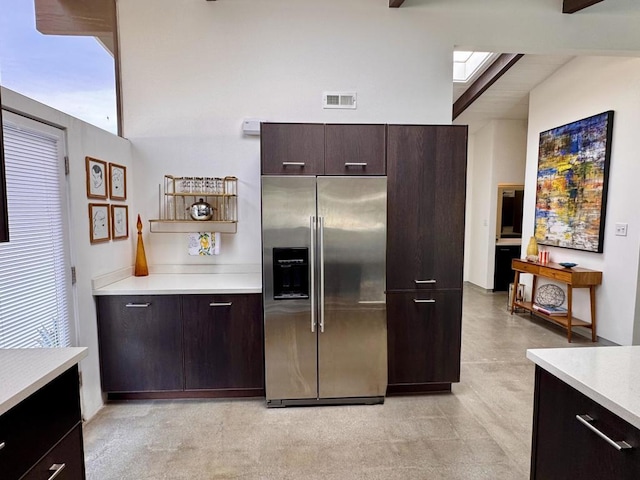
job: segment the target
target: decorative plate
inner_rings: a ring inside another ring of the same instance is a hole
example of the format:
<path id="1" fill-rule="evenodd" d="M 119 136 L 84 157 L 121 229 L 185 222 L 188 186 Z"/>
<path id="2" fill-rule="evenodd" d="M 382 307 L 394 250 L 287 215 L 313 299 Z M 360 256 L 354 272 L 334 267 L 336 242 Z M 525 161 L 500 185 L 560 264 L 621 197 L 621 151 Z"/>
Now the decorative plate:
<path id="1" fill-rule="evenodd" d="M 565 299 L 565 294 L 563 289 L 555 285 L 551 284 L 544 284 L 537 289 L 535 297 L 535 303 L 542 306 L 551 306 L 556 307 L 560 306 L 564 303 Z"/>
<path id="2" fill-rule="evenodd" d="M 577 263 L 567 262 L 561 262 L 558 264 L 565 268 L 571 268 L 577 266 Z"/>

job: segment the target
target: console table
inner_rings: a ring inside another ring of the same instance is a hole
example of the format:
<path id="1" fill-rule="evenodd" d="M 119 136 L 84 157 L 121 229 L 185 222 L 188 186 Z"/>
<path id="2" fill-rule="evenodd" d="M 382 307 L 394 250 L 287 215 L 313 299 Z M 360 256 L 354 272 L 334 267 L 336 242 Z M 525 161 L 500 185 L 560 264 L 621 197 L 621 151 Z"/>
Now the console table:
<path id="1" fill-rule="evenodd" d="M 572 333 L 571 326 L 582 326 L 591 329 L 592 341 L 596 342 L 596 308 L 595 287 L 602 283 L 602 272 L 578 267 L 565 268 L 555 263 L 542 264 L 519 259 L 512 259 L 512 268 L 515 272 L 514 285 L 518 285 L 520 273 L 528 273 L 533 275 L 531 302 L 517 301 L 514 294 L 511 305 L 511 315 L 515 308 L 520 307 L 543 318 L 564 326 L 567 330 L 568 342 L 571 342 Z M 538 277 L 542 277 L 565 283 L 567 287 L 567 316 L 547 315 L 533 308 Z M 591 323 L 579 319 L 572 316 L 572 292 L 573 288 L 589 288 L 590 296 Z"/>

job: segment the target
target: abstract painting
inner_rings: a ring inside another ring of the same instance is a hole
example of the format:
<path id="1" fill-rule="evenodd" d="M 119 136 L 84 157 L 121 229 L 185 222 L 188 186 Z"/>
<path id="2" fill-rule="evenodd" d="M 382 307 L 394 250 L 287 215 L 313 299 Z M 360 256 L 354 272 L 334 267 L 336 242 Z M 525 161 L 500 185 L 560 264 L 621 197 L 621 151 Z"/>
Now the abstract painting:
<path id="1" fill-rule="evenodd" d="M 613 110 L 599 114 L 540 133 L 537 181 L 535 219 L 535 239 L 540 244 L 601 253 L 603 249 L 604 226 L 613 121 Z"/>

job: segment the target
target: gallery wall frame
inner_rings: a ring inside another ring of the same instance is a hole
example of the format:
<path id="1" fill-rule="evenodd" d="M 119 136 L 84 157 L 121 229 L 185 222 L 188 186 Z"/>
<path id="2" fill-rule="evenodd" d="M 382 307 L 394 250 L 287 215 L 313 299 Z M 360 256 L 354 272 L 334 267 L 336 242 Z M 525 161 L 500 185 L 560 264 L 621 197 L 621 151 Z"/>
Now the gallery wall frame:
<path id="1" fill-rule="evenodd" d="M 107 187 L 108 183 L 107 166 L 107 162 L 87 156 L 85 159 L 86 165 L 86 183 L 87 197 L 106 200 L 108 193 Z"/>
<path id="2" fill-rule="evenodd" d="M 111 224 L 112 240 L 118 240 L 127 239 L 129 236 L 128 211 L 128 206 L 124 205 L 117 205 L 111 204 Z"/>
<path id="3" fill-rule="evenodd" d="M 608 111 L 579 120 L 540 133 L 536 193 L 535 220 L 535 238 L 539 244 L 599 253 L 603 251 L 607 190 L 611 155 L 614 111 Z"/>
<path id="4" fill-rule="evenodd" d="M 89 219 L 89 225 L 90 243 L 93 244 L 104 242 L 108 242 L 111 238 L 110 219 L 110 208 L 109 204 L 95 203 L 91 203 L 88 205 Z"/>
<path id="5" fill-rule="evenodd" d="M 126 200 L 127 196 L 126 186 L 127 188 L 126 173 L 126 167 L 124 166 L 113 163 L 109 163 L 109 196 L 111 200 L 122 201 Z"/>

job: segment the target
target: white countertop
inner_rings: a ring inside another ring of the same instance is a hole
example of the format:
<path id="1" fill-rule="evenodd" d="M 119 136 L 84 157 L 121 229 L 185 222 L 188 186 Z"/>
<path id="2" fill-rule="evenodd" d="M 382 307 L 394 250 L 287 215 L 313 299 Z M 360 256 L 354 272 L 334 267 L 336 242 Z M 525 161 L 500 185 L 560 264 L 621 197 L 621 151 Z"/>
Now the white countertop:
<path id="1" fill-rule="evenodd" d="M 73 347 L 71 348 L 42 348 L 20 349 L 0 349 L 0 416 L 87 356 L 87 347 Z"/>
<path id="2" fill-rule="evenodd" d="M 543 349 L 535 349 L 527 350 L 527 358 L 558 378 L 636 427 L 640 429 L 640 346 L 614 346 L 610 347 L 598 347 Z"/>
<path id="3" fill-rule="evenodd" d="M 164 273 L 162 274 L 152 274 L 142 277 L 131 276 L 102 287 L 93 290 L 93 295 L 147 295 L 170 294 L 229 294 L 262 293 L 262 278 L 260 273 Z"/>

